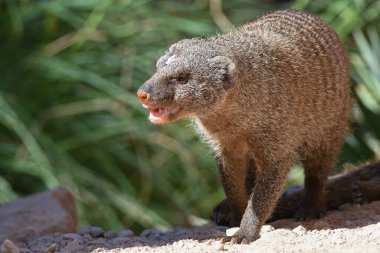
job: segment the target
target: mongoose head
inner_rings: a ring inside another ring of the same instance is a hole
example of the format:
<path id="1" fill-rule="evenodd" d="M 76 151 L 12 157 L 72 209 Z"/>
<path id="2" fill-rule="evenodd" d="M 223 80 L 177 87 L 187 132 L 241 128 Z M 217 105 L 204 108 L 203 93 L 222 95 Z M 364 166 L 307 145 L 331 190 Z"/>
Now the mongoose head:
<path id="1" fill-rule="evenodd" d="M 235 86 L 237 79 L 236 69 L 233 61 L 205 40 L 199 39 L 190 39 L 188 40 L 183 40 L 171 46 L 164 56 L 159 59 L 156 65 L 157 69 L 155 74 L 139 88 L 137 95 L 143 106 L 150 111 L 149 119 L 152 123 L 159 124 L 166 124 L 188 116 L 201 116 L 206 114 L 212 112 L 214 108 L 221 105 L 228 91 Z"/>

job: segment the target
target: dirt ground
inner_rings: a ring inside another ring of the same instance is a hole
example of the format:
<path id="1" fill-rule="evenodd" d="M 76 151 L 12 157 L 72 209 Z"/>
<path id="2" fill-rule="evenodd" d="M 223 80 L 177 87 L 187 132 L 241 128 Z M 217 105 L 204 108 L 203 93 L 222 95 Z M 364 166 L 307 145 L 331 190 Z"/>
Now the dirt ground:
<path id="1" fill-rule="evenodd" d="M 0 251 L 4 253 L 31 252 L 95 252 L 99 253 L 122 252 L 220 252 L 224 251 L 231 252 L 380 252 L 380 201 L 362 205 L 347 205 L 338 210 L 329 212 L 325 218 L 308 222 L 296 222 L 292 220 L 279 220 L 263 227 L 260 239 L 248 245 L 236 245 L 228 243 L 222 244 L 221 239 L 225 234 L 226 227 L 209 226 L 179 229 L 164 232 L 152 229 L 145 230 L 141 235 L 135 236 L 131 230 L 105 231 L 98 227 L 84 227 L 77 233 L 64 234 L 60 233 L 34 238 L 16 243 L 7 240 L 0 246 Z"/>

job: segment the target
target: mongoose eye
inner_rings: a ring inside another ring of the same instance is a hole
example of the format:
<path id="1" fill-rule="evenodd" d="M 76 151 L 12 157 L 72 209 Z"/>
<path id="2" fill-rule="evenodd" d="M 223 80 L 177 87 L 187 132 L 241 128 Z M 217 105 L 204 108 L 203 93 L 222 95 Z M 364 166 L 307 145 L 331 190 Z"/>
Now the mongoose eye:
<path id="1" fill-rule="evenodd" d="M 190 74 L 188 72 L 187 74 L 183 74 L 179 75 L 176 79 L 177 82 L 181 84 L 186 84 L 190 78 Z"/>

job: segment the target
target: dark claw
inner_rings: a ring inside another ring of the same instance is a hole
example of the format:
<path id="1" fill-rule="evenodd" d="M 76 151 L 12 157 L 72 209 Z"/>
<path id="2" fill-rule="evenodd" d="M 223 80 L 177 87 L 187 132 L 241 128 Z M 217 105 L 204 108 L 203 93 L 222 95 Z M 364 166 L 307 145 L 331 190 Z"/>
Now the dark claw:
<path id="1" fill-rule="evenodd" d="M 250 242 L 250 241 L 241 236 L 228 236 L 222 239 L 222 243 L 232 242 L 230 243 L 234 244 L 249 244 Z"/>
<path id="2" fill-rule="evenodd" d="M 226 243 L 231 241 L 232 240 L 232 236 L 227 236 L 222 239 L 222 243 Z"/>

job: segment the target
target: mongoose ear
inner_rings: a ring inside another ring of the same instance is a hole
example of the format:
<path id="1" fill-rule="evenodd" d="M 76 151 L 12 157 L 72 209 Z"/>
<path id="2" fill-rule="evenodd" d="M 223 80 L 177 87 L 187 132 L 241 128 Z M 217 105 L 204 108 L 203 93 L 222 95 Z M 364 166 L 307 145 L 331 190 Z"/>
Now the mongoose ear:
<path id="1" fill-rule="evenodd" d="M 235 64 L 231 59 L 225 56 L 217 56 L 210 59 L 209 60 L 210 66 L 212 69 L 216 69 L 217 72 L 215 76 L 217 80 L 222 82 L 224 88 L 227 90 L 233 87 L 237 81 L 237 72 Z"/>

